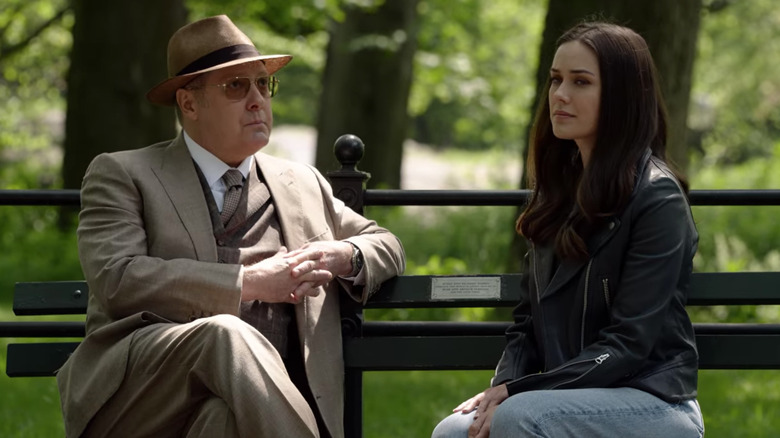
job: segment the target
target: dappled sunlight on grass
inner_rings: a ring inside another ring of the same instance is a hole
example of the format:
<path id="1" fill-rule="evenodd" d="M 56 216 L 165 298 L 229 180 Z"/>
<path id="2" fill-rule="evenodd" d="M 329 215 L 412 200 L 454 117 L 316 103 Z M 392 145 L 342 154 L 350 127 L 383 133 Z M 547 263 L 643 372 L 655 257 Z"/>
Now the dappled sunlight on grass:
<path id="1" fill-rule="evenodd" d="M 705 370 L 699 372 L 699 401 L 704 415 L 707 438 L 774 437 L 780 429 L 780 370 Z"/>
<path id="2" fill-rule="evenodd" d="M 452 409 L 465 400 L 488 387 L 492 371 L 410 371 L 408 372 L 378 372 L 364 373 L 364 436 L 372 438 L 427 437 L 439 421 L 451 413 Z"/>

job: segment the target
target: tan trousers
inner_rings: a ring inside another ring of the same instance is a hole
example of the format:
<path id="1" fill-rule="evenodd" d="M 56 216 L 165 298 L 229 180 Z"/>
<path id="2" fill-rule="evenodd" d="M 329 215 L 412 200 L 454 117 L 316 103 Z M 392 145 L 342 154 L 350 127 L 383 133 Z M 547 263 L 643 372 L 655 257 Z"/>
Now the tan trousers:
<path id="1" fill-rule="evenodd" d="M 91 437 L 319 437 L 315 417 L 307 403 L 290 379 L 281 358 L 275 348 L 256 330 L 235 316 L 219 315 L 184 324 L 156 324 L 140 329 L 134 334 L 125 378 L 118 390 L 90 422 L 83 436 Z"/>

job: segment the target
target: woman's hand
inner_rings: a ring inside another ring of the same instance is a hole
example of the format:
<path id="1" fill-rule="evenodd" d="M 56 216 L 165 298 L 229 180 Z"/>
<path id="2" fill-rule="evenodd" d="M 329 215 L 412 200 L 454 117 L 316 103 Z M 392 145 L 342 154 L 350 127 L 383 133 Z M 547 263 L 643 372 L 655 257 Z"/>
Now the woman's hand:
<path id="1" fill-rule="evenodd" d="M 508 391 L 505 384 L 495 387 L 489 388 L 462 403 L 452 411 L 464 413 L 470 412 L 476 408 L 477 410 L 474 416 L 474 421 L 470 427 L 468 433 L 468 438 L 488 438 L 493 414 L 498 405 L 508 398 Z"/>

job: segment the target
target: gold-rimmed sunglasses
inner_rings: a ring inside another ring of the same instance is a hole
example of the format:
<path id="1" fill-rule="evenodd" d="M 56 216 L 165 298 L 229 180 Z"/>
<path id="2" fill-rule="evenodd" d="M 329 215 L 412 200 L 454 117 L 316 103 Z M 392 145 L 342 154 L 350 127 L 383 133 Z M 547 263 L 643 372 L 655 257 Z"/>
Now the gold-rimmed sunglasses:
<path id="1" fill-rule="evenodd" d="M 226 82 L 218 84 L 207 84 L 204 86 L 216 86 L 222 88 L 227 98 L 231 100 L 241 100 L 245 98 L 249 91 L 253 82 L 263 97 L 274 97 L 278 91 L 279 81 L 275 76 L 264 76 L 255 78 L 243 77 L 237 77 L 229 79 Z"/>

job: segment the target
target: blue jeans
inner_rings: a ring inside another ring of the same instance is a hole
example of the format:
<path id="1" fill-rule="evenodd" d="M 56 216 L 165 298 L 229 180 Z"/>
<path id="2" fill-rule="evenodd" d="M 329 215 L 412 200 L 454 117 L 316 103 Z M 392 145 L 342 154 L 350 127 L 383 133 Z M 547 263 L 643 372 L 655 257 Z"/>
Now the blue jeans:
<path id="1" fill-rule="evenodd" d="M 704 429 L 702 416 L 698 404 L 695 400 L 678 403 L 668 403 L 646 392 L 631 388 L 595 388 L 585 389 L 531 391 L 513 395 L 498 406 L 492 418 L 490 438 L 545 437 L 550 438 L 573 437 L 604 437 L 681 438 L 686 437 L 699 438 L 703 436 Z M 468 429 L 473 421 L 474 411 L 466 414 L 454 413 L 438 424 L 431 438 L 466 438 Z"/>

